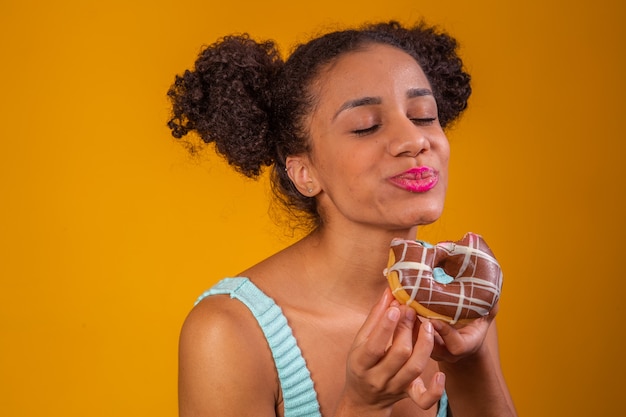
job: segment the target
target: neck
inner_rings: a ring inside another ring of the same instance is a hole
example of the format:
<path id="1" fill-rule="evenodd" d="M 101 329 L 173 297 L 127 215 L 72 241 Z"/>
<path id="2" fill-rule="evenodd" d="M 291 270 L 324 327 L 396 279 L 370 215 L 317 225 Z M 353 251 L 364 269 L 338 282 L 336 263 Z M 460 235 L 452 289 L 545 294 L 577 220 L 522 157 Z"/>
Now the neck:
<path id="1" fill-rule="evenodd" d="M 387 265 L 389 253 L 389 244 L 394 237 L 415 237 L 415 230 L 390 231 L 372 230 L 353 230 L 348 233 L 344 231 L 339 232 L 327 226 L 317 230 L 296 244 L 293 248 L 299 254 L 298 258 L 302 261 L 303 270 L 302 283 L 308 287 L 313 288 L 328 300 L 341 300 L 344 304 L 348 299 L 356 307 L 361 306 L 369 308 L 377 300 L 388 285 L 383 273 L 384 269 Z"/>

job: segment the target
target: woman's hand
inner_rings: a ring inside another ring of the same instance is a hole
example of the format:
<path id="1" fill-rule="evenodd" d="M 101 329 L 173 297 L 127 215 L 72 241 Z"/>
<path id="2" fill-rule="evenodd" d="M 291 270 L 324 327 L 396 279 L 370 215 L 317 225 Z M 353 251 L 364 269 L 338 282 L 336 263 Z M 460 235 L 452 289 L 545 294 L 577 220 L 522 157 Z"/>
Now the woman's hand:
<path id="1" fill-rule="evenodd" d="M 450 363 L 454 363 L 475 353 L 481 348 L 484 342 L 491 324 L 497 313 L 498 308 L 497 304 L 489 315 L 472 321 L 470 323 L 456 327 L 440 320 L 431 320 L 435 332 L 435 343 L 432 354 L 432 358 L 436 360 Z"/>
<path id="2" fill-rule="evenodd" d="M 435 344 L 432 354 L 432 358 L 439 361 L 439 368 L 446 373 L 447 379 L 446 390 L 452 412 L 455 416 L 479 416 L 483 417 L 494 416 L 500 417 L 517 415 L 501 369 L 498 351 L 498 341 L 496 325 L 494 321 L 497 310 L 497 305 L 490 315 L 473 321 L 463 326 L 455 327 L 437 319 L 431 321 L 435 330 Z"/>
<path id="3" fill-rule="evenodd" d="M 427 321 L 421 324 L 415 343 L 413 335 L 416 322 L 416 312 L 407 306 L 400 306 L 387 289 L 383 296 L 370 313 L 356 337 L 348 357 L 346 384 L 341 405 L 338 411 L 358 411 L 359 416 L 364 416 L 368 412 L 380 415 L 382 411 L 390 412 L 392 405 L 402 398 L 410 397 L 420 408 L 427 409 L 436 404 L 444 390 L 445 376 L 438 371 L 426 385 L 421 376 L 429 363 L 435 341 L 432 323 Z"/>

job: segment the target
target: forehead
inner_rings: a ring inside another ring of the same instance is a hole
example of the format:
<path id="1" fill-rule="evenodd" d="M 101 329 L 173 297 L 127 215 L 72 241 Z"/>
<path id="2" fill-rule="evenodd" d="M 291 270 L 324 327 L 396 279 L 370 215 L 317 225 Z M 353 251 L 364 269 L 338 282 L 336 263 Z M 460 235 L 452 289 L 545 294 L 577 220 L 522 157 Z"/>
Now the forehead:
<path id="1" fill-rule="evenodd" d="M 331 101 L 339 101 L 364 95 L 371 96 L 383 96 L 389 94 L 406 94 L 407 89 L 422 88 L 431 89 L 430 83 L 416 60 L 409 54 L 395 47 L 382 44 L 371 44 L 359 50 L 343 54 L 321 71 L 311 86 L 313 94 L 318 98 L 318 106 Z"/>

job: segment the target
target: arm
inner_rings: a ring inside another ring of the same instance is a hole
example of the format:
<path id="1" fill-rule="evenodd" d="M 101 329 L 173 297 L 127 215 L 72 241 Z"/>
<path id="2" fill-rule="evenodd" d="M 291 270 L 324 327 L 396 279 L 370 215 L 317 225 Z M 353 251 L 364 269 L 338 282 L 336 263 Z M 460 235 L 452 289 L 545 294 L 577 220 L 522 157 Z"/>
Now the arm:
<path id="1" fill-rule="evenodd" d="M 446 388 L 449 398 L 450 406 L 455 417 L 482 416 L 480 417 L 496 416 L 500 417 L 517 416 L 515 409 L 501 370 L 499 357 L 497 333 L 495 321 L 478 319 L 479 321 L 459 330 L 440 321 L 433 321 L 433 325 L 441 337 L 440 342 L 434 352 L 440 368 L 446 375 Z M 485 340 L 478 343 L 472 343 L 472 338 L 479 338 L 483 327 L 486 333 Z M 472 346 L 479 346 L 472 351 Z"/>
<path id="2" fill-rule="evenodd" d="M 239 302 L 226 296 L 213 296 L 204 300 L 193 309 L 185 321 L 181 332 L 179 350 L 179 417 L 226 416 L 245 416 L 274 417 L 279 396 L 277 378 L 271 354 L 261 330 L 245 306 Z"/>

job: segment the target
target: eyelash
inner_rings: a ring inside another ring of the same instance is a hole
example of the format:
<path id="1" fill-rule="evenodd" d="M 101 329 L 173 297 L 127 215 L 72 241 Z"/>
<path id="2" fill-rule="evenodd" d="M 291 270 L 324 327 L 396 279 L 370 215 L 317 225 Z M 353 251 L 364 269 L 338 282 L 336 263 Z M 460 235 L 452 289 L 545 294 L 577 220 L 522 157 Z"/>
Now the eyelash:
<path id="1" fill-rule="evenodd" d="M 371 134 L 375 132 L 380 128 L 381 124 L 376 124 L 364 129 L 359 129 L 351 132 L 357 136 L 365 136 Z M 437 118 L 414 118 L 410 119 L 415 125 L 422 126 L 427 126 L 433 123 Z"/>
<path id="2" fill-rule="evenodd" d="M 426 126 L 431 124 L 437 119 L 433 117 L 431 118 L 421 118 L 411 119 L 414 124 L 422 126 Z"/>
<path id="3" fill-rule="evenodd" d="M 381 125 L 375 124 L 377 125 L 372 125 L 371 127 L 363 129 L 353 130 L 355 131 L 351 132 L 357 136 L 365 136 L 369 134 L 371 134 L 377 131 L 380 126 Z"/>

